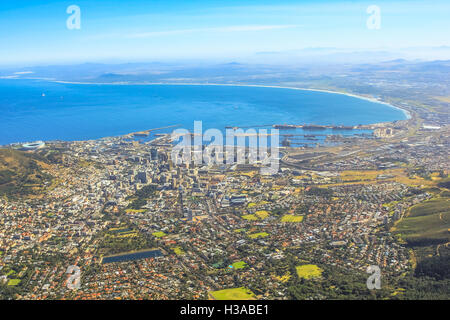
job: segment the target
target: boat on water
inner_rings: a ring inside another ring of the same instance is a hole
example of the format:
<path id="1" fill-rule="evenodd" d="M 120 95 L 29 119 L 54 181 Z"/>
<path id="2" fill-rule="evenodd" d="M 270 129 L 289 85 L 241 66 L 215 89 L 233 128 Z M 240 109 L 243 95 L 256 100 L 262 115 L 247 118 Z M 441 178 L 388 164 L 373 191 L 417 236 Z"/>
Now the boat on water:
<path id="1" fill-rule="evenodd" d="M 274 125 L 272 126 L 276 129 L 295 129 L 298 127 L 294 125 L 283 124 L 279 124 L 281 125 Z"/>
<path id="2" fill-rule="evenodd" d="M 328 127 L 321 125 L 305 125 L 301 128 L 308 130 L 324 130 Z"/>
<path id="3" fill-rule="evenodd" d="M 352 126 L 345 126 L 341 125 L 343 126 L 334 126 L 333 125 L 332 130 L 352 130 L 355 128 Z"/>

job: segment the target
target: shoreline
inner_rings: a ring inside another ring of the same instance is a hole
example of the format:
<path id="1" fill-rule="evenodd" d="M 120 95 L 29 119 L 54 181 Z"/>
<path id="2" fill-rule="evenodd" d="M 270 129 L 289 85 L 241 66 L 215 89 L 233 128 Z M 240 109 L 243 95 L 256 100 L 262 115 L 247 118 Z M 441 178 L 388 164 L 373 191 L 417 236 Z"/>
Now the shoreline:
<path id="1" fill-rule="evenodd" d="M 356 94 L 344 92 L 324 89 L 310 88 L 296 87 L 277 85 L 242 84 L 234 83 L 201 83 L 197 82 L 189 83 L 181 82 L 177 83 L 171 82 L 167 83 L 161 82 L 144 82 L 140 83 L 120 82 L 111 83 L 105 82 L 94 83 L 92 82 L 67 81 L 43 78 L 8 78 L 6 79 L 19 80 L 35 80 L 46 81 L 56 83 L 67 84 L 90 85 L 136 85 L 143 86 L 148 85 L 189 86 L 223 86 L 246 87 L 250 87 L 273 88 L 294 90 L 305 91 L 320 92 L 334 94 L 338 94 L 385 105 L 391 108 L 402 111 L 406 118 L 405 120 L 410 120 L 412 117 L 411 112 L 401 107 L 396 106 L 384 101 Z"/>
<path id="2" fill-rule="evenodd" d="M 142 86 L 147 85 L 153 85 L 184 86 L 220 86 L 243 87 L 249 87 L 272 88 L 285 89 L 292 90 L 305 91 L 320 92 L 334 94 L 338 94 L 347 96 L 355 98 L 385 105 L 391 108 L 396 109 L 402 111 L 406 118 L 405 120 L 408 120 L 412 118 L 411 113 L 407 110 L 384 101 L 364 96 L 351 93 L 330 90 L 322 89 L 308 88 L 296 87 L 272 85 L 243 84 L 239 84 L 227 83 L 223 84 L 219 83 L 166 83 L 160 82 L 138 83 L 121 82 L 111 83 L 102 83 L 80 82 L 76 82 L 57 80 L 43 80 L 58 83 L 68 84 L 91 85 L 138 85 Z"/>
<path id="3" fill-rule="evenodd" d="M 155 86 L 159 85 L 174 86 L 217 86 L 240 87 L 270 88 L 303 91 L 318 92 L 343 95 L 358 99 L 380 104 L 390 107 L 390 108 L 400 110 L 404 115 L 406 119 L 387 121 L 382 123 L 392 123 L 395 121 L 403 121 L 412 119 L 411 113 L 407 110 L 384 101 L 373 98 L 355 94 L 344 92 L 323 89 L 305 88 L 276 85 L 243 84 L 229 83 L 187 83 L 183 82 L 175 83 L 153 82 L 132 83 L 128 82 L 104 83 L 80 82 L 38 78 L 16 78 L 13 80 L 32 80 L 63 84 L 86 85 L 105 85 L 128 86 L 134 85 L 137 86 Z M 96 140 L 111 137 L 109 136 L 104 136 L 96 139 L 72 140 L 69 141 L 85 141 Z M 16 142 L 3 145 L 0 147 L 10 146 L 16 144 L 21 144 L 21 142 Z M 130 132 L 123 135 L 117 135 L 122 136 L 133 134 L 135 132 Z M 370 123 L 369 125 L 374 125 L 379 123 Z"/>

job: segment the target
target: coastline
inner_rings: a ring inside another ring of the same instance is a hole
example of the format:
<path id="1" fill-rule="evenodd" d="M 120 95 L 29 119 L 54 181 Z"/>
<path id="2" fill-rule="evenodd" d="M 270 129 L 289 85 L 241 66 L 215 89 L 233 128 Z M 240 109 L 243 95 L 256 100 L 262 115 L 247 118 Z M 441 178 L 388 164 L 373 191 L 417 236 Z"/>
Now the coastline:
<path id="1" fill-rule="evenodd" d="M 292 90 L 305 91 L 320 92 L 334 94 L 338 94 L 347 96 L 355 98 L 385 105 L 391 108 L 396 109 L 402 111 L 406 118 L 407 121 L 412 118 L 411 113 L 407 110 L 403 108 L 396 106 L 384 101 L 360 95 L 344 92 L 321 89 L 310 88 L 294 87 L 287 86 L 267 85 L 245 84 L 238 84 L 228 83 L 224 84 L 218 83 L 166 83 L 160 82 L 138 83 L 121 82 L 111 83 L 102 83 L 80 82 L 76 82 L 57 80 L 50 80 L 50 82 L 59 83 L 71 84 L 88 85 L 142 85 L 140 86 L 149 85 L 153 85 L 184 86 L 220 86 L 243 87 L 249 87 L 272 88 L 285 89 Z M 43 81 L 49 81 L 48 79 Z"/>
<path id="2" fill-rule="evenodd" d="M 286 86 L 278 85 L 248 84 L 226 83 L 202 83 L 198 82 L 192 83 L 181 82 L 177 83 L 152 82 L 130 83 L 131 82 L 99 83 L 85 82 L 67 81 L 51 79 L 35 78 L 22 78 L 13 80 L 30 80 L 47 82 L 52 83 L 70 84 L 79 85 L 91 85 L 104 86 L 102 85 L 130 86 L 134 85 L 137 86 L 216 86 L 239 87 L 271 88 L 278 89 L 294 90 L 301 91 L 320 92 L 332 94 L 338 94 L 375 103 L 384 105 L 390 108 L 399 110 L 404 114 L 405 118 L 403 120 L 410 120 L 412 117 L 411 113 L 407 110 L 378 99 L 355 94 L 344 92 L 323 89 L 305 88 Z M 21 142 L 16 142 L 14 143 L 9 143 L 1 146 L 6 146 L 14 144 L 21 144 Z M 396 120 L 382 122 L 386 124 L 392 123 Z M 95 139 L 81 140 L 77 139 L 75 141 L 80 141 L 97 140 Z M 375 125 L 379 123 L 375 122 L 368 125 Z M 105 138 L 110 136 L 103 136 L 97 139 Z M 135 132 L 130 132 L 124 135 L 129 135 Z"/>

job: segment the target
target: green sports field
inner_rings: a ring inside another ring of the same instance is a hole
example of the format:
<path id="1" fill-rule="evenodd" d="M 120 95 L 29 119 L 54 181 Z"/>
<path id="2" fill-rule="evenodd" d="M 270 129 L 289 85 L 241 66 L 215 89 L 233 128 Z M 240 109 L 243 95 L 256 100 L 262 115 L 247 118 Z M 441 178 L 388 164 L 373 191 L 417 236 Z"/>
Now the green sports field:
<path id="1" fill-rule="evenodd" d="M 323 270 L 316 265 L 310 264 L 306 265 L 297 266 L 296 268 L 297 274 L 299 278 L 310 279 L 318 277 L 322 275 Z"/>
<path id="2" fill-rule="evenodd" d="M 234 269 L 243 269 L 248 265 L 243 261 L 240 261 L 236 262 L 231 265 L 233 268 Z"/>
<path id="3" fill-rule="evenodd" d="M 253 221 L 259 220 L 258 219 L 255 215 L 251 214 L 247 214 L 249 215 L 243 215 L 242 218 L 246 220 Z"/>
<path id="4" fill-rule="evenodd" d="M 163 232 L 161 231 L 158 232 L 156 232 L 152 233 L 152 235 L 158 238 L 161 238 L 167 235 Z"/>
<path id="5" fill-rule="evenodd" d="M 18 285 L 21 281 L 20 279 L 10 279 L 8 283 L 8 286 L 14 286 Z"/>
<path id="6" fill-rule="evenodd" d="M 269 234 L 265 232 L 262 232 L 258 233 L 250 234 L 249 236 L 251 239 L 262 238 L 269 236 Z"/>
<path id="7" fill-rule="evenodd" d="M 303 216 L 289 215 L 285 215 L 281 218 L 281 222 L 297 223 L 302 222 L 304 217 Z"/>
<path id="8" fill-rule="evenodd" d="M 256 300 L 256 298 L 253 292 L 248 289 L 244 287 L 239 287 L 241 288 L 233 288 L 210 292 L 210 295 L 213 299 L 218 300 Z"/>

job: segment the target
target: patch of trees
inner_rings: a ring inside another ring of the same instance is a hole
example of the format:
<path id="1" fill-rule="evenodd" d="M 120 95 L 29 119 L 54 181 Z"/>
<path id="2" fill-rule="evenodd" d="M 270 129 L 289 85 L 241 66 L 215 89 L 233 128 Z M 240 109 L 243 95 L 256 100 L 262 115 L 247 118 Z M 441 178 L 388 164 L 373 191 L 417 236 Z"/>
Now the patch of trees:
<path id="1" fill-rule="evenodd" d="M 450 179 L 445 180 L 447 181 L 443 181 L 439 183 L 438 184 L 439 187 L 450 189 Z"/>
<path id="2" fill-rule="evenodd" d="M 330 266 L 319 265 L 324 271 L 321 278 L 313 279 L 300 279 L 296 276 L 293 277 L 288 288 L 291 299 L 299 299 L 297 300 L 312 299 L 381 299 L 389 296 L 389 290 L 385 287 L 379 290 L 368 290 L 366 283 L 368 274 L 358 271 Z M 291 265 L 291 273 L 296 274 L 295 267 Z"/>
<path id="3" fill-rule="evenodd" d="M 272 210 L 271 211 L 272 215 L 279 216 L 281 216 L 287 213 L 289 210 L 285 208 L 276 208 Z"/>
<path id="4" fill-rule="evenodd" d="M 333 191 L 329 189 L 324 188 L 312 187 L 309 190 L 305 191 L 305 194 L 310 195 L 318 196 L 326 198 L 331 198 L 333 194 Z"/>
<path id="5" fill-rule="evenodd" d="M 424 191 L 420 189 L 411 187 L 411 188 L 408 189 L 408 195 L 418 195 L 424 193 Z"/>
<path id="6" fill-rule="evenodd" d="M 435 246 L 446 242 L 447 238 L 446 237 L 438 238 L 417 237 L 416 237 L 410 237 L 406 239 L 408 246 L 415 247 Z"/>
<path id="7" fill-rule="evenodd" d="M 140 209 L 147 204 L 147 200 L 142 198 L 138 198 L 128 205 L 128 209 L 138 210 Z"/>
<path id="8" fill-rule="evenodd" d="M 152 196 L 155 192 L 156 190 L 156 186 L 154 185 L 147 185 L 142 188 L 135 193 L 135 196 L 139 198 L 148 198 Z"/>
<path id="9" fill-rule="evenodd" d="M 383 158 L 378 158 L 379 161 L 384 163 L 389 162 L 397 162 L 408 163 L 408 161 L 407 159 L 398 157 L 399 158 L 385 157 Z"/>
<path id="10" fill-rule="evenodd" d="M 438 280 L 431 277 L 417 277 L 407 276 L 409 277 L 402 278 L 398 281 L 397 286 L 406 290 L 402 294 L 394 297 L 400 299 L 415 299 L 438 300 L 448 300 L 450 284 L 450 279 Z"/>
<path id="11" fill-rule="evenodd" d="M 13 171 L 9 170 L 1 170 L 0 173 L 0 185 L 9 183 L 14 180 L 12 178 L 16 175 Z"/>
<path id="12" fill-rule="evenodd" d="M 124 238 L 117 237 L 105 236 L 98 248 L 105 254 L 114 254 L 127 252 L 141 250 L 153 247 L 157 244 L 153 240 L 148 237 L 139 234 L 135 237 L 122 237 Z"/>
<path id="13" fill-rule="evenodd" d="M 300 204 L 295 210 L 295 214 L 301 215 L 305 215 L 309 213 L 310 207 L 309 205 L 302 203 L 304 204 Z"/>
<path id="14" fill-rule="evenodd" d="M 154 185 L 149 185 L 145 186 L 136 192 L 134 196 L 130 197 L 131 198 L 138 198 L 134 200 L 128 206 L 129 209 L 139 210 L 140 209 L 147 204 L 147 199 L 151 197 L 155 194 L 156 190 L 156 186 Z"/>
<path id="15" fill-rule="evenodd" d="M 417 263 L 414 275 L 417 277 L 422 277 L 427 276 L 435 278 L 437 280 L 450 279 L 450 254 L 445 256 L 435 256 L 428 258 L 426 258 Z"/>

